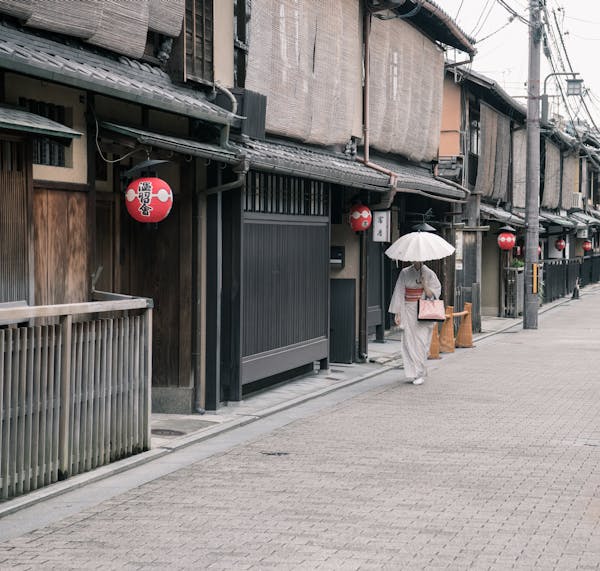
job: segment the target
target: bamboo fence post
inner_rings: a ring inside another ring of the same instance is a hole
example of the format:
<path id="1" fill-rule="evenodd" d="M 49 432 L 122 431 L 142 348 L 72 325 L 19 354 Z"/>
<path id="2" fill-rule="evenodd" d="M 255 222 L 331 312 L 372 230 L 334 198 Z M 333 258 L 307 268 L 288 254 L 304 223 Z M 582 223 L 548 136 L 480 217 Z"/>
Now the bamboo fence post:
<path id="1" fill-rule="evenodd" d="M 439 329 L 438 323 L 435 323 L 433 328 L 431 341 L 428 359 L 441 359 L 440 352 L 440 342 L 438 329 Z"/>
<path id="2" fill-rule="evenodd" d="M 463 305 L 465 306 L 466 315 L 461 316 L 461 321 L 457 332 L 456 341 L 456 348 L 473 348 L 472 323 L 472 303 L 467 302 Z"/>
<path id="3" fill-rule="evenodd" d="M 446 306 L 446 319 L 442 325 L 440 337 L 440 352 L 445 353 L 454 353 L 455 347 L 453 312 L 453 306 Z"/>

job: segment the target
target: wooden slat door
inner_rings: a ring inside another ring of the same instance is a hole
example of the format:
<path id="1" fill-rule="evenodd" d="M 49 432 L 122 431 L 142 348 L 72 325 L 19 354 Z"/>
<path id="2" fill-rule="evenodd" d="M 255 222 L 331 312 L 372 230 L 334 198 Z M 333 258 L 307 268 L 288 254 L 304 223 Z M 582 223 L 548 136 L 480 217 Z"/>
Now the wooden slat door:
<path id="1" fill-rule="evenodd" d="M 26 160 L 26 146 L 23 141 L 4 139 L 0 139 L 0 302 L 23 300 L 33 303 L 33 295 L 31 273 L 30 215 L 31 209 L 29 182 L 30 163 Z"/>

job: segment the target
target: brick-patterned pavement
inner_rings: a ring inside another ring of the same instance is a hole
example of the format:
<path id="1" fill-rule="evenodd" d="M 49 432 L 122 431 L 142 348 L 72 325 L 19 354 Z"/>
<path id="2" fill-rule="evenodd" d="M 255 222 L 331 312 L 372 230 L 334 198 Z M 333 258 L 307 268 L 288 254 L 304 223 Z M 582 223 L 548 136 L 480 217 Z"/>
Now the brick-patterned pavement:
<path id="1" fill-rule="evenodd" d="M 188 466 L 43 528 L 0 543 L 0 569 L 318 569 L 600 569 L 600 294 L 589 294 L 540 316 L 539 330 L 504 332 L 441 360 L 424 385 L 418 388 L 399 380 L 275 430 L 255 440 Z"/>

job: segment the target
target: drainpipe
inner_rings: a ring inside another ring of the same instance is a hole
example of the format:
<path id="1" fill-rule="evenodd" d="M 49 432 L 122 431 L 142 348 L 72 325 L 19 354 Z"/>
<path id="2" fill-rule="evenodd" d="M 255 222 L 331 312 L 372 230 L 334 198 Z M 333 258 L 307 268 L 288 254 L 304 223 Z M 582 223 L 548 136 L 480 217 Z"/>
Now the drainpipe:
<path id="1" fill-rule="evenodd" d="M 202 316 L 202 297 L 206 291 L 205 286 L 196 285 L 194 292 L 194 306 L 195 310 L 194 317 L 196 326 L 193 355 L 194 389 L 195 396 L 194 409 L 196 413 L 204 414 L 206 403 L 205 373 L 203 369 L 201 356 L 205 353 L 205 349 Z M 198 196 L 194 214 L 196 230 L 196 254 L 194 261 L 197 270 L 196 275 L 200 276 L 201 272 L 198 270 L 202 267 L 203 250 L 202 252 L 203 237 L 200 229 L 202 206 L 206 204 L 205 197 L 209 195 L 220 193 L 245 186 L 246 177 L 250 164 L 243 154 L 239 163 L 232 168 L 237 173 L 237 177 L 234 181 L 206 189 L 202 200 Z"/>
<path id="2" fill-rule="evenodd" d="M 230 112 L 238 118 L 243 120 L 247 117 L 237 117 L 238 101 L 230 90 L 225 87 L 218 82 L 214 82 L 213 86 L 221 91 L 231 100 L 232 106 Z M 231 127 L 229 123 L 222 128 L 220 136 L 220 146 L 227 149 L 233 149 L 229 141 L 230 127 Z"/>
<path id="3" fill-rule="evenodd" d="M 366 166 L 372 169 L 390 176 L 390 187 L 380 205 L 377 205 L 376 209 L 381 210 L 389 209 L 396 193 L 395 187 L 396 179 L 396 174 L 392 171 L 380 165 L 370 162 L 370 146 L 369 131 L 370 127 L 369 116 L 369 106 L 370 84 L 369 80 L 370 70 L 370 46 L 371 16 L 369 11 L 365 9 L 364 20 L 364 68 L 365 74 L 363 92 L 363 130 L 364 158 L 356 157 L 357 161 L 361 162 Z"/>

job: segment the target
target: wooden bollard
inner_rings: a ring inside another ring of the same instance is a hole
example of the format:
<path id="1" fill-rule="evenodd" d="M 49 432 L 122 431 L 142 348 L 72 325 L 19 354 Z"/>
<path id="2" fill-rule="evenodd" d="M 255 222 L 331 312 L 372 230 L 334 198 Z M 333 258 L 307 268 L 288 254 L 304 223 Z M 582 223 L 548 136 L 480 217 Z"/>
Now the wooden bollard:
<path id="1" fill-rule="evenodd" d="M 472 321 L 472 303 L 465 302 L 464 307 L 466 314 L 461 317 L 461 319 L 456 338 L 456 348 L 473 348 Z"/>
<path id="2" fill-rule="evenodd" d="M 438 329 L 438 323 L 435 323 L 433 329 L 431 342 L 429 352 L 428 359 L 441 359 L 440 352 L 440 343 Z"/>
<path id="3" fill-rule="evenodd" d="M 441 326 L 440 343 L 440 352 L 445 353 L 449 353 L 454 352 L 455 348 L 454 328 L 453 317 L 453 306 L 446 306 L 446 319 Z"/>

